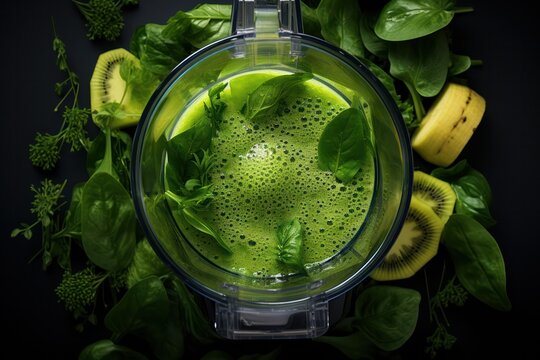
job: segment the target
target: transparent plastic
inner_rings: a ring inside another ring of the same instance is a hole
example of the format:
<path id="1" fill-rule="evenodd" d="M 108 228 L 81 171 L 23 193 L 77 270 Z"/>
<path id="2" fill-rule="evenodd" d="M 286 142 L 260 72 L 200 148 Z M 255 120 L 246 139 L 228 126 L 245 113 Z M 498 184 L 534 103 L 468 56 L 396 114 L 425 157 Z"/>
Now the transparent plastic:
<path id="1" fill-rule="evenodd" d="M 132 174 L 132 190 L 139 219 L 152 245 L 158 254 L 190 287 L 215 303 L 214 325 L 218 334 L 231 339 L 310 338 L 322 335 L 329 326 L 331 302 L 362 282 L 381 261 L 395 240 L 406 215 L 412 191 L 412 160 L 407 132 L 400 114 L 390 95 L 372 73 L 357 59 L 325 41 L 301 33 L 300 1 L 275 0 L 236 0 L 233 5 L 232 24 L 232 36 L 205 47 L 179 64 L 160 86 L 147 105 L 134 139 Z M 374 193 L 366 219 L 353 238 L 334 256 L 307 269 L 307 274 L 296 274 L 263 278 L 240 274 L 218 266 L 199 252 L 188 240 L 176 221 L 167 202 L 163 201 L 164 183 L 165 146 L 182 114 L 198 96 L 217 84 L 249 71 L 311 72 L 315 79 L 331 87 L 352 102 L 355 94 L 359 94 L 370 105 L 375 146 L 376 176 Z"/>

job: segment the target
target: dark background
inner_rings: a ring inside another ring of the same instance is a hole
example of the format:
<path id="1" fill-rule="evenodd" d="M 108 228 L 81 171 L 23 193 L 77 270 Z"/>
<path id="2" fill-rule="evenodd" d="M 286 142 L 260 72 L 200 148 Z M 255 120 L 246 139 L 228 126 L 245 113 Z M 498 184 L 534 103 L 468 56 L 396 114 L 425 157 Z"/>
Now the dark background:
<path id="1" fill-rule="evenodd" d="M 66 44 L 69 62 L 81 80 L 81 105 L 89 106 L 88 81 L 99 53 L 120 46 L 127 47 L 129 37 L 137 26 L 150 22 L 163 23 L 178 10 L 188 10 L 201 1 L 167 0 L 142 0 L 139 6 L 125 13 L 126 26 L 120 40 L 114 43 L 92 42 L 86 39 L 83 21 L 70 0 L 2 2 L 2 55 L 4 67 L 1 106 L 2 202 L 0 219 L 2 326 L 4 346 L 2 352 L 13 351 L 17 356 L 36 355 L 48 359 L 74 359 L 84 346 L 104 336 L 99 328 L 90 327 L 81 335 L 74 330 L 75 322 L 57 301 L 53 292 L 62 274 L 57 268 L 43 273 L 39 260 L 28 264 L 28 260 L 40 247 L 38 236 L 30 241 L 21 238 L 11 239 L 9 233 L 23 221 L 30 221 L 33 217 L 29 210 L 32 197 L 29 186 L 40 182 L 45 175 L 59 182 L 69 178 L 67 195 L 74 183 L 85 179 L 84 153 L 65 153 L 57 169 L 46 174 L 32 167 L 28 159 L 28 144 L 32 143 L 36 131 L 56 132 L 62 118 L 51 110 L 58 100 L 53 90 L 54 83 L 65 78 L 56 67 L 52 44 L 51 16 L 55 19 L 58 35 Z M 452 24 L 454 36 L 453 51 L 483 60 L 484 65 L 470 70 L 466 75 L 471 86 L 486 98 L 488 106 L 482 124 L 462 155 L 490 181 L 494 195 L 493 214 L 499 223 L 490 230 L 498 241 L 506 261 L 509 296 L 514 309 L 506 314 L 493 310 L 473 299 L 469 300 L 464 308 L 452 308 L 447 312 L 451 323 L 450 332 L 459 338 L 452 350 L 440 356 L 447 359 L 494 358 L 538 359 L 539 314 L 538 261 L 540 236 L 537 231 L 540 218 L 538 188 L 540 177 L 538 172 L 540 104 L 538 87 L 540 78 L 538 69 L 540 44 L 535 35 L 538 27 L 535 12 L 518 3 L 470 0 L 459 3 L 475 7 L 474 13 L 457 15 Z M 429 324 L 426 304 L 423 300 L 417 331 L 400 352 L 404 359 L 422 359 L 425 338 L 433 329 Z M 307 356 L 325 355 L 339 359 L 339 353 L 326 346 L 307 341 L 292 341 L 285 344 L 285 355 L 300 349 Z M 219 345 L 238 354 L 270 351 L 274 344 L 246 342 L 235 343 L 225 342 Z M 410 282 L 423 292 L 421 277 Z M 435 262 L 427 270 L 439 275 Z"/>

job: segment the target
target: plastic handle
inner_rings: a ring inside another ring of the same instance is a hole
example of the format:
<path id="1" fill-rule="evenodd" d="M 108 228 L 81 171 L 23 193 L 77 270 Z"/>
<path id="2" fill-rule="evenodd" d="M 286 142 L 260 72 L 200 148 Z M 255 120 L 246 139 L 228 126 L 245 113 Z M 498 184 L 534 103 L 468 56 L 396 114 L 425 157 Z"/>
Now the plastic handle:
<path id="1" fill-rule="evenodd" d="M 288 34 L 302 32 L 302 26 L 300 4 L 300 0 L 234 0 L 232 16 L 232 34 L 244 35 L 257 37 L 282 36 Z"/>

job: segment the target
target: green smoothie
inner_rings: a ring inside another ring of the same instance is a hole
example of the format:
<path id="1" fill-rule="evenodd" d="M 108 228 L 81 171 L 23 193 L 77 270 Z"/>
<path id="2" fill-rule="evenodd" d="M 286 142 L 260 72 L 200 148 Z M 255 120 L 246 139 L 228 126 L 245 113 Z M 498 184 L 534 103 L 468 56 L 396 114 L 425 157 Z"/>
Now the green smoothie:
<path id="1" fill-rule="evenodd" d="M 232 252 L 228 253 L 211 237 L 178 218 L 179 227 L 193 247 L 214 264 L 229 271 L 257 277 L 269 277 L 292 273 L 297 271 L 277 260 L 277 227 L 284 222 L 296 219 L 301 223 L 304 235 L 302 249 L 305 265 L 326 261 L 340 251 L 355 235 L 364 221 L 372 200 L 375 174 L 373 158 L 364 163 L 352 181 L 344 184 L 328 171 L 322 171 L 318 166 L 318 143 L 325 126 L 339 113 L 350 106 L 345 98 L 328 86 L 313 78 L 291 89 L 270 116 L 248 121 L 241 110 L 249 93 L 263 82 L 282 73 L 264 73 L 250 72 L 230 79 L 220 98 L 227 106 L 210 148 L 215 157 L 215 165 L 208 175 L 214 196 L 200 215 L 218 231 L 221 237 L 229 246 Z M 188 129 L 205 114 L 205 106 L 209 97 L 205 94 L 194 101 L 181 117 L 171 134 L 175 135 Z"/>

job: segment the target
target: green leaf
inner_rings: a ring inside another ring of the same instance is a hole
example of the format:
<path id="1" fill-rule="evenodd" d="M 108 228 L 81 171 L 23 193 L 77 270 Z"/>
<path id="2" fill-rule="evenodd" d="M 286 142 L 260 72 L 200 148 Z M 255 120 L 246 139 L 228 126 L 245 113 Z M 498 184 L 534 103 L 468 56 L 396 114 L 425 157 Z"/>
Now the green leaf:
<path id="1" fill-rule="evenodd" d="M 142 69 L 154 74 L 160 81 L 182 60 L 189 54 L 183 45 L 178 39 L 165 36 L 163 32 L 167 25 L 147 24 L 138 28 L 133 35 L 130 42 L 130 51 L 134 53 L 140 60 Z"/>
<path id="2" fill-rule="evenodd" d="M 192 226 L 198 230 L 214 238 L 217 242 L 223 249 L 229 253 L 232 253 L 232 251 L 228 244 L 222 239 L 219 233 L 212 225 L 202 218 L 199 214 L 189 207 L 182 208 L 182 213 L 186 221 Z"/>
<path id="3" fill-rule="evenodd" d="M 387 41 L 380 38 L 375 34 L 374 29 L 375 24 L 377 20 L 377 13 L 369 13 L 364 12 L 359 20 L 360 22 L 360 34 L 364 45 L 367 50 L 372 54 L 382 59 L 386 59 L 388 55 L 388 45 Z"/>
<path id="4" fill-rule="evenodd" d="M 321 27 L 321 33 L 325 40 L 330 42 L 353 55 L 360 57 L 364 57 L 364 47 L 363 47 L 359 20 L 362 16 L 357 0 L 342 0 L 338 1 L 330 0 L 321 0 L 316 10 L 316 13 L 319 19 Z"/>
<path id="5" fill-rule="evenodd" d="M 375 27 L 375 32 L 380 38 L 391 41 L 403 41 L 422 37 L 433 33 L 449 24 L 454 15 L 454 0 L 392 0 L 385 5 L 380 14 Z"/>
<path id="6" fill-rule="evenodd" d="M 446 82 L 450 57 L 447 38 L 444 32 L 437 32 L 428 36 L 413 40 L 391 43 L 389 49 L 390 73 L 395 77 L 403 81 L 411 86 L 421 95 L 425 97 L 432 97 L 438 94 Z"/>
<path id="7" fill-rule="evenodd" d="M 266 115 L 274 111 L 279 103 L 293 87 L 313 78 L 312 73 L 294 73 L 296 74 L 278 76 L 270 79 L 264 82 L 251 93 L 247 97 L 245 114 L 247 119 L 250 120 Z"/>
<path id="8" fill-rule="evenodd" d="M 305 33 L 313 36 L 321 37 L 321 25 L 315 9 L 309 6 L 302 1 L 301 4 L 301 12 L 303 25 L 303 29 Z"/>
<path id="9" fill-rule="evenodd" d="M 325 126 L 318 145 L 318 160 L 319 168 L 324 171 L 330 171 L 340 180 L 346 183 L 350 181 L 357 173 L 365 162 L 371 157 L 372 151 L 368 121 L 366 115 L 363 110 L 356 108 L 349 108 L 340 113 Z"/>
<path id="10" fill-rule="evenodd" d="M 128 333 L 143 334 L 150 324 L 162 324 L 169 318 L 169 301 L 165 287 L 159 278 L 155 276 L 150 276 L 131 287 L 122 298 L 107 314 L 104 320 L 106 328 L 113 332 L 114 337 L 119 339 Z"/>
<path id="11" fill-rule="evenodd" d="M 506 291 L 506 276 L 504 260 L 497 243 L 488 231 L 478 222 L 469 216 L 453 214 L 446 224 L 441 237 L 441 241 L 447 249 L 453 261 L 458 279 L 463 286 L 475 297 L 482 302 L 496 309 L 506 311 L 511 310 L 511 304 Z"/>
<path id="12" fill-rule="evenodd" d="M 297 269 L 303 269 L 304 264 L 303 259 L 302 247 L 303 239 L 303 230 L 301 224 L 297 219 L 292 219 L 294 220 L 287 221 L 279 225 L 277 229 L 277 240 L 278 260 L 284 264 L 289 265 Z"/>
<path id="13" fill-rule="evenodd" d="M 85 183 L 79 183 L 74 186 L 72 190 L 71 200 L 70 205 L 65 218 L 64 232 L 66 235 L 80 239 L 81 235 L 81 210 L 82 196 Z"/>
<path id="14" fill-rule="evenodd" d="M 455 213 L 470 216 L 487 228 L 494 225 L 496 223 L 490 212 L 490 208 L 492 195 L 491 189 L 488 181 L 480 172 L 474 169 L 468 164 L 466 160 L 462 160 L 455 165 L 449 168 L 437 168 L 432 171 L 433 176 L 450 183 L 456 194 L 456 200 Z"/>
<path id="15" fill-rule="evenodd" d="M 146 239 L 144 239 L 138 243 L 131 263 L 128 269 L 126 281 L 129 289 L 134 286 L 134 285 L 150 276 L 161 276 L 166 274 L 170 271 L 165 264 L 160 260 Z"/>
<path id="16" fill-rule="evenodd" d="M 469 56 L 463 55 L 451 54 L 450 57 L 450 66 L 448 70 L 448 76 L 453 76 L 458 75 L 466 71 L 470 68 L 471 64 L 471 60 Z"/>
<path id="17" fill-rule="evenodd" d="M 356 301 L 355 310 L 355 315 L 359 320 L 355 323 L 361 331 L 379 348 L 386 351 L 392 351 L 401 347 L 412 335 L 415 329 L 418 318 L 419 309 L 419 305 L 421 298 L 420 293 L 412 289 L 403 288 L 392 286 L 372 286 L 363 291 Z"/>
<path id="18" fill-rule="evenodd" d="M 79 355 L 79 360 L 148 360 L 147 357 L 135 351 L 124 346 L 117 345 L 110 340 L 106 339 L 107 340 L 100 340 L 85 347 Z"/>
<path id="19" fill-rule="evenodd" d="M 206 4 L 202 4 L 187 12 L 180 11 L 168 20 L 164 31 L 164 35 L 170 38 L 182 38 L 189 42 L 194 48 L 200 48 L 230 35 L 231 19 L 231 5 Z"/>
<path id="20" fill-rule="evenodd" d="M 135 213 L 130 195 L 120 183 L 108 173 L 98 172 L 89 179 L 84 186 L 81 205 L 81 228 L 83 248 L 89 259 L 98 266 L 109 271 L 118 271 L 126 268 L 130 263 L 134 253 L 136 242 L 136 222 Z"/>
<path id="21" fill-rule="evenodd" d="M 345 336 L 330 336 L 326 335 L 313 339 L 318 342 L 330 345 L 337 349 L 350 359 L 361 360 L 366 359 L 375 359 L 375 347 L 361 331 L 356 332 Z"/>

